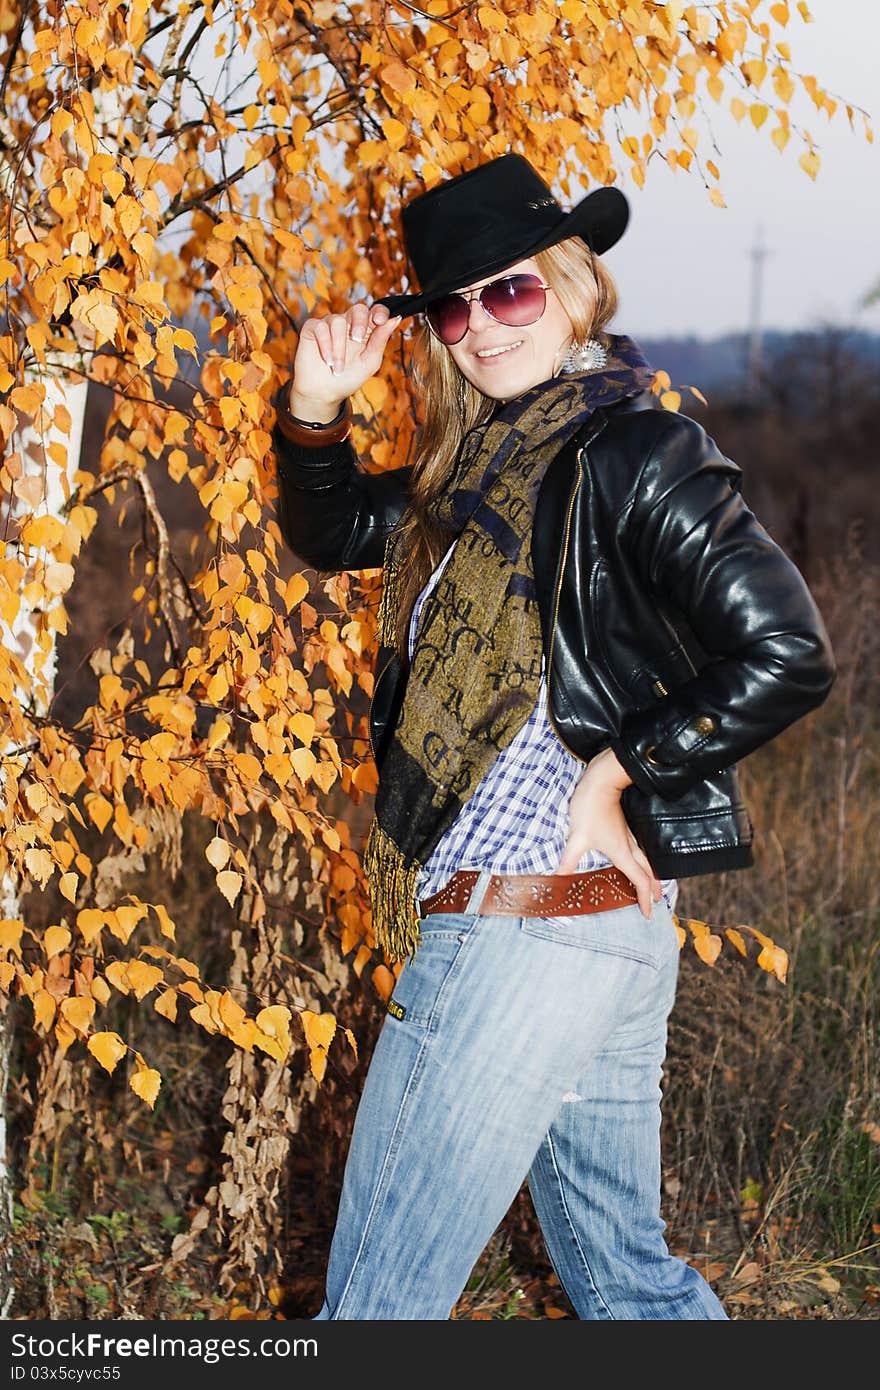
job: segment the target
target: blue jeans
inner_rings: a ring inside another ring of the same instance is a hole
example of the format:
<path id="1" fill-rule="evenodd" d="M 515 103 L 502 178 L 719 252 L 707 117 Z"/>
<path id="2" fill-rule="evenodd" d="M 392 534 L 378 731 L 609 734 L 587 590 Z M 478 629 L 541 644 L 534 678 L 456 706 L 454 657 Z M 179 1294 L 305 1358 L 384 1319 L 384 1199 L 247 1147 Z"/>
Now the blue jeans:
<path id="1" fill-rule="evenodd" d="M 319 1320 L 447 1319 L 484 1248 L 527 1177 L 549 1256 L 579 1319 L 724 1319 L 724 1308 L 698 1272 L 668 1252 L 660 1213 L 660 1079 L 680 953 L 670 908 L 661 899 L 648 922 L 635 905 L 597 914 L 549 919 L 466 913 L 429 915 L 421 921 L 422 945 L 403 967 L 371 1061 L 353 1130 Z M 479 903 L 489 872 L 476 883 L 469 904 Z"/>

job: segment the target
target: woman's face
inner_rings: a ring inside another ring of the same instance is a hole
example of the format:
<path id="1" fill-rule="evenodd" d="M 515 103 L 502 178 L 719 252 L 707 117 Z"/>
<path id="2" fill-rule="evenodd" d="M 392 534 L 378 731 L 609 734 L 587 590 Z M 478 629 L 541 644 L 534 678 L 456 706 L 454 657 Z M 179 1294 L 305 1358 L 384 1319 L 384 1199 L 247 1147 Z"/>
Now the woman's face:
<path id="1" fill-rule="evenodd" d="M 526 326 L 514 328 L 500 323 L 487 314 L 477 298 L 471 299 L 468 331 L 460 342 L 446 348 L 466 379 L 483 394 L 496 400 L 508 400 L 553 376 L 573 335 L 572 325 L 554 291 L 548 288 L 546 292 L 546 307 L 540 319 Z M 461 288 L 461 292 L 477 289 L 503 276 L 529 272 L 546 284 L 533 257 L 517 262 L 506 269 Z"/>

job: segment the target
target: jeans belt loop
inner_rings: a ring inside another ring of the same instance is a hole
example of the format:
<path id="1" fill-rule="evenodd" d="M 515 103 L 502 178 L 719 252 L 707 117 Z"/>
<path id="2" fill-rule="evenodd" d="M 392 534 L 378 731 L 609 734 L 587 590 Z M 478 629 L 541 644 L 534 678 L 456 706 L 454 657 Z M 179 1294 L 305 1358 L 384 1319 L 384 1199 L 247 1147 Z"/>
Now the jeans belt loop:
<path id="1" fill-rule="evenodd" d="M 484 868 L 480 870 L 469 897 L 468 902 L 464 910 L 466 915 L 477 915 L 491 877 L 492 871 Z"/>

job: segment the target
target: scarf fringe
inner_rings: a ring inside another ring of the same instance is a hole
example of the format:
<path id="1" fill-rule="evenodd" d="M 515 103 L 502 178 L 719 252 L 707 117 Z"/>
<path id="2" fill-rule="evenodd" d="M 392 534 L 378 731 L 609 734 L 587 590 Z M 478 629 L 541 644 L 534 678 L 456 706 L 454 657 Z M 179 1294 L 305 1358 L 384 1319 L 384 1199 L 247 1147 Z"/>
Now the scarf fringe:
<path id="1" fill-rule="evenodd" d="M 373 930 L 377 945 L 383 949 L 391 961 L 396 962 L 414 954 L 420 942 L 420 927 L 415 908 L 416 882 L 422 866 L 416 862 L 408 866 L 398 848 L 374 818 L 363 854 L 363 865 L 370 893 L 373 921 Z"/>

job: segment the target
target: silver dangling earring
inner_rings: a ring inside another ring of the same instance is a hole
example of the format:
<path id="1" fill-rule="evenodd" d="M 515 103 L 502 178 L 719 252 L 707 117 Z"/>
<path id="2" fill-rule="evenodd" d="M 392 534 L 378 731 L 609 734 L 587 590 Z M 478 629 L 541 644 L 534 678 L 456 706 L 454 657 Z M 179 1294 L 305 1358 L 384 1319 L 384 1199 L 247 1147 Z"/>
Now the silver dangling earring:
<path id="1" fill-rule="evenodd" d="M 573 341 L 569 347 L 561 363 L 560 371 L 566 373 L 580 372 L 596 370 L 605 366 L 608 359 L 607 350 L 597 341 L 591 337 L 581 342 Z"/>

